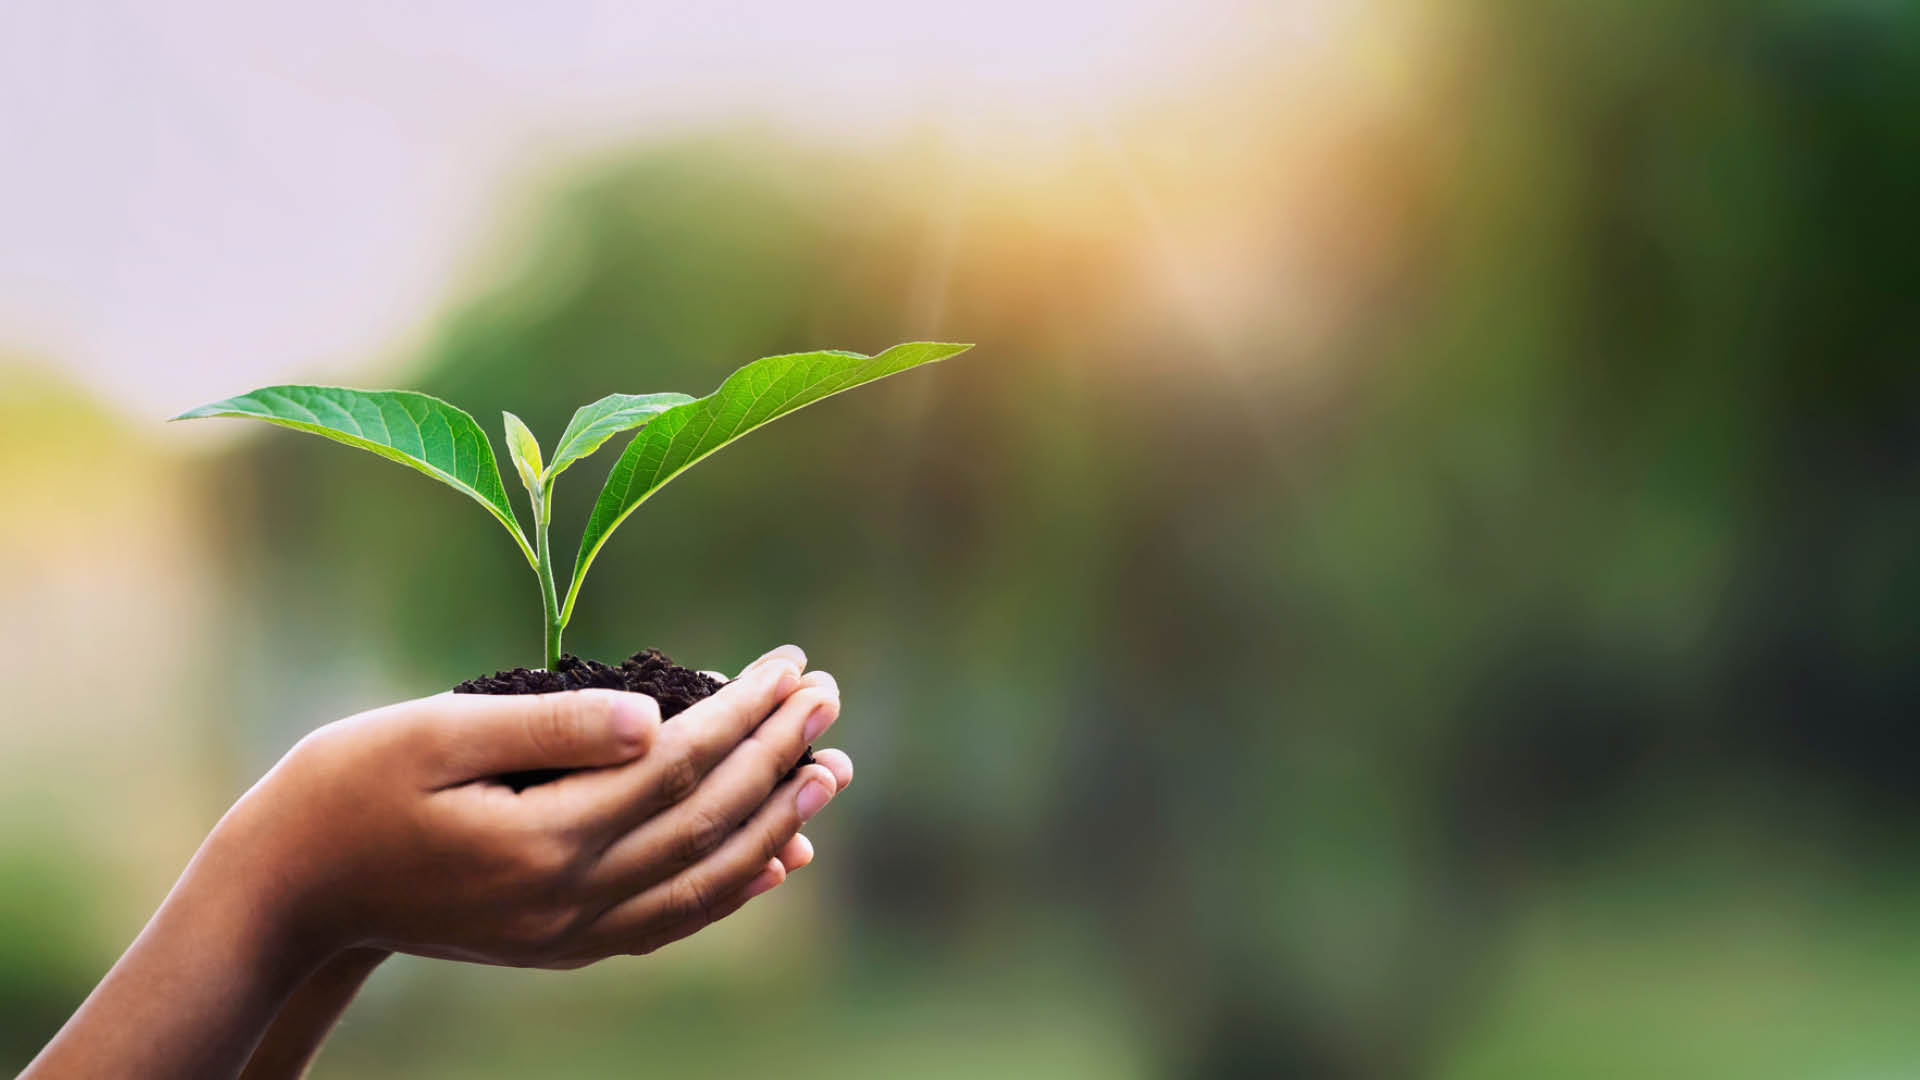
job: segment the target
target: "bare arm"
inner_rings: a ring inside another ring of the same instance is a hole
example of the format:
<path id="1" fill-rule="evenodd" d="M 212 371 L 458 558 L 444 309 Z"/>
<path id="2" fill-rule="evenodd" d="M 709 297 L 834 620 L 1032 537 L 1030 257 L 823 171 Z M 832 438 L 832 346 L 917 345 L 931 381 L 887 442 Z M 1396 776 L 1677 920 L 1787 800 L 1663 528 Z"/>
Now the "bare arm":
<path id="1" fill-rule="evenodd" d="M 257 1039 L 297 985 L 326 958 L 326 946 L 303 936 L 275 910 L 273 875 L 248 856 L 242 838 L 232 830 L 210 837 L 149 923 L 39 1058 L 27 1069 L 25 1076 L 216 1076 L 236 1074 Z"/>
<path id="2" fill-rule="evenodd" d="M 377 966 L 390 955 L 386 950 L 368 947 L 346 949 L 325 963 L 299 986 L 283 1006 L 241 1073 L 242 1080 L 287 1080 L 304 1076 L 324 1041 L 358 991 Z"/>
<path id="3" fill-rule="evenodd" d="M 801 677 L 796 661 L 776 654 L 663 728 L 650 698 L 604 691 L 516 698 L 439 696 L 381 709 L 330 725 L 301 743 L 221 820 L 145 930 L 24 1075 L 35 1076 L 237 1077 L 259 1049 L 256 1077 L 297 1076 L 381 953 L 392 951 L 513 966 L 578 967 L 613 954 L 641 954 L 698 930 L 785 879 L 784 856 L 810 851 L 798 826 L 836 792 L 851 766 L 837 753 L 784 779 L 803 746 L 838 715 L 838 690 L 824 673 Z M 561 779 L 517 793 L 490 778 L 531 768 L 575 768 Z"/>

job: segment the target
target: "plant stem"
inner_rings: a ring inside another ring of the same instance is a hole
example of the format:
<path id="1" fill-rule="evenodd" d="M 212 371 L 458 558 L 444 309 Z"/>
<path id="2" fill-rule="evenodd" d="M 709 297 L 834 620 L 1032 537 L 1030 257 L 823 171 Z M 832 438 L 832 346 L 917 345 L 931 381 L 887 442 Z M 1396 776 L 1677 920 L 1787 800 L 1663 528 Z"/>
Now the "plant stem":
<path id="1" fill-rule="evenodd" d="M 538 552 L 536 566 L 544 612 L 545 667 L 550 671 L 557 670 L 561 653 L 562 633 L 564 622 L 559 611 L 552 567 L 549 538 L 549 523 L 550 517 L 544 496 L 536 493 L 534 513 Z"/>

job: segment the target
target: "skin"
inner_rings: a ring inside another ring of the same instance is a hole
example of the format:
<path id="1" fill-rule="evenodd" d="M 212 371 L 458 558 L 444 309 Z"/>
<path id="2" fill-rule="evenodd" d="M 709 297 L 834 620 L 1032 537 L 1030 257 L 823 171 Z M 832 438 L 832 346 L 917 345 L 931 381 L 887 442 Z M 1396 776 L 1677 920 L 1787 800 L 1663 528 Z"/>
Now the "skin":
<path id="1" fill-rule="evenodd" d="M 787 645 L 762 657 L 721 690 L 663 725 L 651 697 L 600 690 L 513 698 L 445 694 L 373 710 L 323 727 L 303 740 L 222 817 L 144 930 L 23 1077 L 293 1077 L 301 1075 L 364 979 L 392 952 L 507 966 L 576 968 L 613 955 L 643 955 L 723 918 L 812 860 L 814 848 L 798 829 L 853 778 L 851 760 L 831 749 L 787 780 L 790 765 L 839 715 L 839 690 L 824 671 L 803 675 L 804 653 Z M 577 770 L 517 793 L 495 777 L 542 767 Z"/>

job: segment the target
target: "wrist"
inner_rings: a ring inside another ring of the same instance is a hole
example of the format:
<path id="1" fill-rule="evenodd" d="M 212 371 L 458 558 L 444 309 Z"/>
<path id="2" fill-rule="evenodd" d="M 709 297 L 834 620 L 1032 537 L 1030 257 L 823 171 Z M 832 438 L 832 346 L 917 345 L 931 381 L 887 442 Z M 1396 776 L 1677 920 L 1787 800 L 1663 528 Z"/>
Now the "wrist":
<path id="1" fill-rule="evenodd" d="M 319 931 L 318 921 L 310 916 L 301 881 L 258 834 L 255 823 L 235 820 L 230 812 L 204 842 L 155 920 L 168 917 L 194 936 L 213 935 L 230 943 L 231 956 L 260 979 L 262 991 L 271 995 L 286 994 L 343 947 Z"/>
<path id="2" fill-rule="evenodd" d="M 227 921 L 249 952 L 258 952 L 276 981 L 287 980 L 289 989 L 352 944 L 322 914 L 319 902 L 326 892 L 318 871 L 326 862 L 312 844 L 304 843 L 297 801 L 287 796 L 297 791 L 301 781 L 278 768 L 254 787 L 218 822 L 192 860 L 177 890 L 193 899 L 195 907 Z"/>
<path id="3" fill-rule="evenodd" d="M 367 946 L 350 947 L 333 955 L 306 979 L 281 1008 L 274 1021 L 254 1050 L 240 1080 L 276 1080 L 304 1076 L 332 1028 L 375 968 L 390 954 L 387 950 Z"/>

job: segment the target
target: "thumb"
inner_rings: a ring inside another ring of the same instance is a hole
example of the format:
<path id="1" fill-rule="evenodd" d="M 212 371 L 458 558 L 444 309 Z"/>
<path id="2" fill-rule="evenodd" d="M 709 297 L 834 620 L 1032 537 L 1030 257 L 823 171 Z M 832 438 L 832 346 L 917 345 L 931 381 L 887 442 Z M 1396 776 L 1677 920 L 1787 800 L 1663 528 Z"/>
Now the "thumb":
<path id="1" fill-rule="evenodd" d="M 647 695 L 603 689 L 584 690 L 540 695 L 453 694 L 437 696 L 438 714 L 434 727 L 440 780 L 449 784 L 508 773 L 539 769 L 587 768 L 620 764 L 642 756 L 652 744 L 660 719 L 656 701 Z"/>

